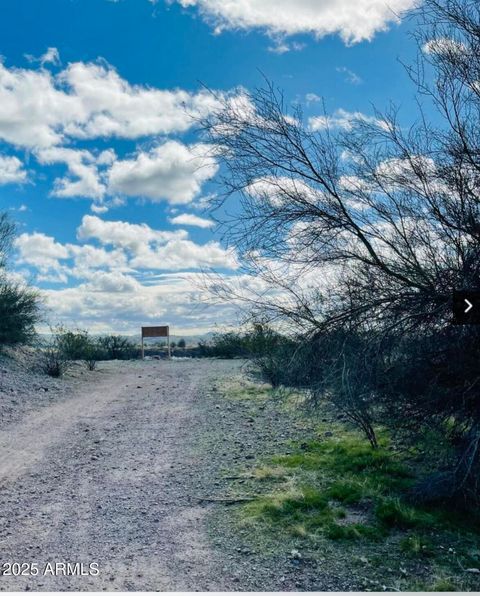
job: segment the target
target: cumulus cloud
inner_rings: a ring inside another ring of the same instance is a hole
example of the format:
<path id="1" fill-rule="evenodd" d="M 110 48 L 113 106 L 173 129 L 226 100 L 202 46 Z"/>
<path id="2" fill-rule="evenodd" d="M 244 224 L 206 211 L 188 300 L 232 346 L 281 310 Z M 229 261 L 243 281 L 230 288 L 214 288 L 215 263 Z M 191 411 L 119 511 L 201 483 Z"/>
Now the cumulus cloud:
<path id="1" fill-rule="evenodd" d="M 69 243 L 66 246 L 70 257 L 73 258 L 74 263 L 69 273 L 74 277 L 79 278 L 89 278 L 92 273 L 100 269 L 113 270 L 120 273 L 131 271 L 131 269 L 128 265 L 128 261 L 127 256 L 122 249 L 106 250 L 102 247 L 93 246 L 89 244 L 77 245 Z"/>
<path id="2" fill-rule="evenodd" d="M 59 261 L 69 257 L 69 252 L 67 248 L 50 237 L 42 233 L 32 233 L 34 234 L 23 233 L 15 240 L 14 245 L 18 252 L 18 262 L 36 268 L 39 274 L 37 278 L 41 280 L 57 281 L 66 282 L 67 278 L 65 268 Z"/>
<path id="3" fill-rule="evenodd" d="M 191 269 L 214 268 L 236 269 L 238 265 L 233 251 L 224 249 L 218 242 L 214 241 L 207 242 L 206 244 L 200 245 L 186 239 L 173 239 L 163 246 L 156 246 L 155 248 L 147 247 L 143 250 L 134 258 L 130 262 L 132 267 L 143 269 L 150 269 L 179 271 L 183 269 Z"/>
<path id="4" fill-rule="evenodd" d="M 188 239 L 188 233 L 184 230 L 155 230 L 145 224 L 133 224 L 122 221 L 106 221 L 96 216 L 85 215 L 77 231 L 78 240 L 94 239 L 106 246 L 111 246 L 128 251 L 129 255 L 128 265 L 134 269 L 168 270 L 197 269 L 207 267 L 218 267 L 234 269 L 238 266 L 234 253 L 221 247 L 219 243 L 212 241 L 202 245 L 195 243 Z"/>
<path id="5" fill-rule="evenodd" d="M 154 325 L 169 323 L 177 334 L 195 334 L 211 330 L 217 323 L 232 322 L 235 316 L 233 309 L 229 304 L 208 309 L 205 304 L 205 292 L 199 289 L 199 281 L 196 275 L 191 273 L 173 274 L 160 274 L 151 279 L 140 282 L 130 275 L 123 275 L 104 273 L 73 288 L 44 291 L 47 306 L 51 311 L 51 317 L 70 325 L 79 325 L 88 329 L 94 333 L 114 332 L 127 334 L 138 333 L 141 325 L 150 324 Z M 113 292 L 116 298 L 112 302 Z"/>
<path id="6" fill-rule="evenodd" d="M 169 219 L 170 223 L 177 225 L 182 225 L 198 227 L 203 228 L 209 228 L 214 226 L 215 224 L 212 220 L 200 217 L 193 214 L 183 213 Z"/>
<path id="7" fill-rule="evenodd" d="M 118 274 L 118 279 L 124 280 L 124 275 L 139 274 L 145 275 L 160 271 L 196 270 L 206 268 L 236 269 L 238 265 L 234 251 L 225 249 L 217 242 L 211 241 L 204 244 L 198 244 L 189 239 L 186 230 L 155 230 L 145 224 L 133 224 L 121 221 L 105 221 L 96 216 L 85 215 L 77 231 L 78 244 L 71 243 L 61 244 L 52 237 L 42 233 L 23 233 L 15 241 L 19 264 L 30 266 L 36 273 L 37 281 L 47 281 L 66 282 L 69 277 L 89 281 L 93 289 L 100 278 L 111 283 L 115 276 L 100 276 L 102 272 Z M 98 242 L 102 246 L 96 246 L 90 241 Z"/>
<path id="8" fill-rule="evenodd" d="M 55 76 L 45 68 L 35 69 L 8 68 L 0 61 L 0 139 L 15 145 L 30 148 L 45 148 L 64 143 L 70 139 L 90 139 L 102 137 L 114 137 L 134 139 L 144 136 L 187 131 L 193 123 L 192 116 L 204 116 L 216 107 L 216 100 L 209 92 L 190 93 L 180 89 L 164 90 L 130 84 L 122 78 L 113 67 L 107 64 L 85 63 L 79 62 L 71 64 Z"/>
<path id="9" fill-rule="evenodd" d="M 108 272 L 101 272 L 97 274 L 84 285 L 85 289 L 92 292 L 119 293 L 129 293 L 139 291 L 142 285 L 134 278 L 130 275 L 127 275 L 118 271 L 110 271 Z"/>
<path id="10" fill-rule="evenodd" d="M 174 239 L 180 239 L 188 237 L 188 232 L 181 230 L 174 231 L 154 230 L 146 224 L 134 224 L 122 221 L 106 221 L 96 216 L 89 215 L 85 215 L 82 220 L 81 224 L 77 230 L 77 239 L 82 240 L 94 239 L 105 245 L 111 245 L 121 247 L 129 250 L 135 253 L 139 251 L 142 246 L 149 243 L 164 243 Z"/>
<path id="11" fill-rule="evenodd" d="M 22 162 L 15 156 L 0 156 L 0 185 L 15 183 L 24 183 L 27 179 L 27 172 L 23 168 Z"/>
<path id="12" fill-rule="evenodd" d="M 71 176 L 69 177 L 57 178 L 54 183 L 53 195 L 61 198 L 82 197 L 97 199 L 101 199 L 105 195 L 106 187 L 100 180 L 97 165 L 105 163 L 103 159 L 104 152 L 99 156 L 99 162 L 90 151 L 84 150 L 78 150 L 60 147 L 52 147 L 37 151 L 37 159 L 42 164 L 65 163 Z"/>
<path id="13" fill-rule="evenodd" d="M 132 158 L 114 162 L 109 174 L 109 188 L 111 192 L 116 192 L 129 196 L 139 196 L 147 198 L 155 202 L 165 200 L 173 204 L 189 204 L 200 191 L 203 183 L 213 177 L 218 170 L 218 166 L 213 158 L 208 156 L 209 146 L 198 144 L 188 146 L 176 141 L 168 141 L 147 152 L 141 151 Z"/>
<path id="14" fill-rule="evenodd" d="M 18 146 L 29 147 L 46 147 L 62 142 L 64 128 L 73 122 L 81 122 L 87 120 L 89 115 L 82 104 L 81 99 L 69 93 L 60 87 L 52 75 L 47 70 L 21 69 L 8 69 L 4 64 L 0 63 L 0 139 Z"/>
<path id="15" fill-rule="evenodd" d="M 272 37 L 311 34 L 317 38 L 330 34 L 337 34 L 348 44 L 371 40 L 377 32 L 387 30 L 390 24 L 398 22 L 402 14 L 415 6 L 417 0 L 261 0 L 239 0 L 226 2 L 225 0 L 167 0 L 171 2 L 176 2 L 186 8 L 197 7 L 204 19 L 214 27 L 217 33 L 225 29 L 263 29 Z"/>

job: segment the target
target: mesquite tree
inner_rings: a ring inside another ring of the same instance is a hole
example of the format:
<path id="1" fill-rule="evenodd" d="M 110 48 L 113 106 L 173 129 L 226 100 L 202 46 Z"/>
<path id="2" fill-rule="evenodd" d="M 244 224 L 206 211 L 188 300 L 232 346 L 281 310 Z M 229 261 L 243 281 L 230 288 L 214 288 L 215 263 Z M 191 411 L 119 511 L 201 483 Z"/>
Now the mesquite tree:
<path id="1" fill-rule="evenodd" d="M 232 216 L 222 218 L 226 238 L 237 250 L 244 272 L 237 285 L 216 280 L 209 289 L 220 297 L 249 303 L 255 315 L 283 322 L 308 336 L 317 348 L 308 352 L 318 366 L 305 365 L 312 394 L 329 397 L 349 409 L 371 433 L 375 417 L 412 433 L 432 428 L 449 442 L 454 453 L 447 468 L 431 482 L 437 496 L 478 499 L 480 474 L 480 332 L 475 326 L 452 326 L 451 315 L 452 292 L 457 289 L 480 289 L 480 7 L 474 0 L 427 0 L 416 14 L 415 35 L 419 50 L 417 63 L 407 69 L 420 97 L 417 122 L 406 128 L 394 106 L 369 118 L 360 116 L 341 122 L 324 112 L 320 117 L 305 120 L 301 107 L 287 104 L 281 92 L 270 83 L 250 93 L 216 98 L 223 106 L 201 126 L 222 166 L 223 193 L 218 200 Z"/>

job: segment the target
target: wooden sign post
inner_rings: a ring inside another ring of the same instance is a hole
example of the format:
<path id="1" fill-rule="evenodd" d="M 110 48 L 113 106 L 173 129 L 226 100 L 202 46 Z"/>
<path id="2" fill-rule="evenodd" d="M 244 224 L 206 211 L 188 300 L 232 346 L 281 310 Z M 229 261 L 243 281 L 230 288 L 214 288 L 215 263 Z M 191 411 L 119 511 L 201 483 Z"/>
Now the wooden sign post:
<path id="1" fill-rule="evenodd" d="M 167 337 L 168 354 L 168 358 L 171 359 L 170 338 L 169 330 L 169 326 L 157 326 L 153 327 L 142 327 L 142 344 L 141 348 L 142 354 L 142 361 L 144 358 L 144 338 L 161 337 Z"/>

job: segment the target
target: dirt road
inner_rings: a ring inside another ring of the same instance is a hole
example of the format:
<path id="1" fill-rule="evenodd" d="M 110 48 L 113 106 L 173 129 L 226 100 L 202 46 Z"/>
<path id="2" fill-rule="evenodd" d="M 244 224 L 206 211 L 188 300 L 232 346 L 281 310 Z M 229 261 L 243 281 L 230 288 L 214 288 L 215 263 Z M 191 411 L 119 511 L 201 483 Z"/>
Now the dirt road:
<path id="1" fill-rule="evenodd" d="M 201 395 L 212 379 L 232 371 L 232 363 L 204 361 L 155 361 L 142 363 L 114 363 L 105 365 L 72 394 L 58 402 L 30 412 L 19 422 L 0 431 L 0 560 L 4 566 L 0 586 L 2 590 L 51 589 L 101 590 L 105 589 L 150 590 L 223 589 L 227 586 L 222 574 L 214 569 L 216 560 L 207 543 L 203 523 L 207 508 L 200 504 L 203 487 L 195 482 L 199 462 L 196 458 L 195 442 L 206 420 L 201 405 Z M 78 577 L 65 577 L 63 568 L 56 563 L 84 564 L 74 572 L 88 574 Z M 9 563 L 23 564 L 24 575 L 16 577 L 4 573 L 20 571 L 9 567 Z"/>
<path id="2" fill-rule="evenodd" d="M 102 363 L 99 370 L 89 374 L 80 370 L 73 381 L 43 389 L 48 398 L 27 400 L 30 391 L 24 390 L 21 399 L 10 390 L 3 403 L 13 405 L 0 424 L 0 590 L 147 590 L 164 591 L 346 589 L 350 583 L 314 562 L 291 560 L 289 547 L 281 542 L 272 554 L 254 550 L 231 522 L 233 509 L 223 499 L 231 489 L 230 475 L 292 438 L 295 430 L 289 418 L 283 418 L 274 402 L 256 406 L 251 400 L 223 400 L 218 388 L 227 378 L 239 375 L 242 363 L 231 361 L 183 360 L 175 361 L 120 362 Z M 244 480 L 238 477 L 238 489 L 241 493 Z"/>

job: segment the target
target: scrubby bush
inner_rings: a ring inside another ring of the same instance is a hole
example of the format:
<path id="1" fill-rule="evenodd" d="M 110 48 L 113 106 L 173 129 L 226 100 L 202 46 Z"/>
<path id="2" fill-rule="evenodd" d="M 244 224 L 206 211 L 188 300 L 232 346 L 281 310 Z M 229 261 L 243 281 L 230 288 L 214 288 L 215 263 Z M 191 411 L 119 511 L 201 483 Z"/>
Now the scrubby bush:
<path id="1" fill-rule="evenodd" d="M 0 274 L 0 345 L 11 345 L 28 343 L 35 336 L 35 324 L 39 322 L 40 317 L 39 308 L 40 301 L 38 292 L 21 283 L 16 283 L 9 280 L 7 276 Z"/>
<path id="2" fill-rule="evenodd" d="M 97 340 L 90 338 L 89 337 L 89 341 L 85 347 L 82 359 L 84 362 L 88 370 L 91 371 L 95 370 L 98 362 L 102 357 L 102 351 L 100 346 Z"/>
<path id="3" fill-rule="evenodd" d="M 56 341 L 65 358 L 69 360 L 84 360 L 91 347 L 93 341 L 89 335 L 88 331 L 79 329 L 69 330 L 62 326 L 58 326 L 55 330 Z"/>
<path id="4" fill-rule="evenodd" d="M 247 349 L 248 357 L 255 363 L 263 378 L 270 383 L 273 387 L 277 387 L 281 385 L 291 385 L 288 375 L 296 347 L 296 342 L 281 334 L 265 323 L 255 322 L 247 332 L 244 337 L 245 345 Z"/>
<path id="5" fill-rule="evenodd" d="M 42 351 L 40 359 L 40 366 L 42 371 L 49 376 L 57 378 L 62 377 L 68 368 L 69 362 L 63 358 L 62 354 L 54 347 L 47 347 Z"/>
<path id="6" fill-rule="evenodd" d="M 98 338 L 98 344 L 100 349 L 99 360 L 115 360 L 113 359 L 124 360 L 139 358 L 139 350 L 134 343 L 127 338 L 119 335 L 106 335 Z"/>
<path id="7" fill-rule="evenodd" d="M 61 377 L 66 373 L 72 362 L 65 354 L 61 346 L 60 333 L 54 332 L 50 341 L 40 346 L 38 357 L 38 363 L 40 370 L 49 376 L 57 378 Z"/>
<path id="8" fill-rule="evenodd" d="M 480 12 L 478 0 L 425 0 L 418 5 L 415 34 L 419 59 L 408 69 L 417 97 L 418 112 L 410 125 L 400 119 L 395 105 L 371 118 L 354 118 L 346 128 L 335 126 L 335 119 L 325 115 L 323 126 L 313 130 L 298 104 L 289 105 L 273 83 L 244 95 L 250 109 L 242 109 L 226 95 L 220 106 L 201 123 L 206 138 L 218 147 L 216 157 L 222 165 L 224 193 L 217 201 L 225 213 L 225 204 L 233 197 L 236 217 L 225 222 L 225 234 L 236 249 L 244 272 L 256 281 L 245 288 L 245 278 L 212 282 L 208 288 L 218 298 L 251 304 L 254 316 L 262 315 L 305 334 L 309 344 L 292 370 L 300 373 L 300 383 L 341 408 L 364 429 L 373 445 L 372 416 L 395 432 L 405 429 L 404 440 L 433 432 L 451 447 L 444 468 L 441 498 L 468 504 L 480 504 L 480 330 L 474 325 L 451 325 L 454 291 L 480 289 L 480 155 L 479 144 L 480 112 Z M 429 460 L 432 471 L 440 459 Z"/>
<path id="9" fill-rule="evenodd" d="M 15 235 L 15 226 L 10 220 L 7 214 L 3 213 L 0 217 L 0 346 L 26 343 L 32 339 L 35 333 L 34 325 L 40 320 L 40 300 L 38 292 L 29 287 L 25 284 L 14 281 L 10 278 L 6 271 L 7 258 Z"/>

